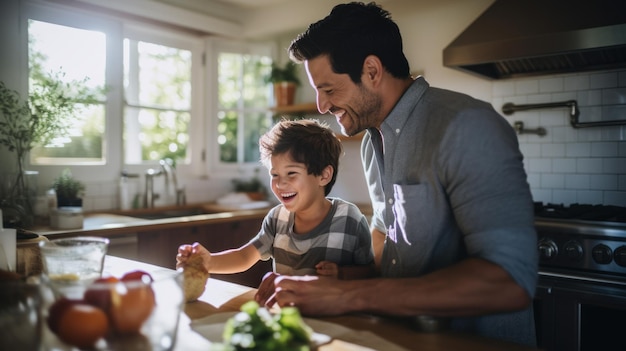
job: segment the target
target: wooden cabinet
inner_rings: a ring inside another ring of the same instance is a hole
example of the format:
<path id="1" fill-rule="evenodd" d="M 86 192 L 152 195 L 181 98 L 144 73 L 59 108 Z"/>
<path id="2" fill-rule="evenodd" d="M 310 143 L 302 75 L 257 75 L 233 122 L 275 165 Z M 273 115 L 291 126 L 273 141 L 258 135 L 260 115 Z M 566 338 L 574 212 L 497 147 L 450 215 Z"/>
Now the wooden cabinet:
<path id="1" fill-rule="evenodd" d="M 246 243 L 257 234 L 261 226 L 262 218 L 248 219 L 193 226 L 187 226 L 173 229 L 144 231 L 138 234 L 138 257 L 140 261 L 170 268 L 175 269 L 177 249 L 181 244 L 190 244 L 197 241 L 210 251 L 215 252 L 238 247 Z M 272 270 L 272 266 L 271 261 L 260 261 L 248 270 L 241 273 L 220 275 L 212 273 L 211 277 L 254 287 L 258 286 L 264 274 Z"/>

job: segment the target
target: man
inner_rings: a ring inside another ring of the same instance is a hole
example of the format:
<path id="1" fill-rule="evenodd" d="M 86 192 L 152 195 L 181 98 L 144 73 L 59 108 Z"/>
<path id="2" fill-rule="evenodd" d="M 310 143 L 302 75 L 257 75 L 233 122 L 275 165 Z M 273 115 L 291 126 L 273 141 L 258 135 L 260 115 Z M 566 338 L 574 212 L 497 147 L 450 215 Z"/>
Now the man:
<path id="1" fill-rule="evenodd" d="M 375 4 L 351 3 L 336 6 L 327 17 L 313 24 L 293 41 L 289 49 L 292 60 L 304 63 L 311 84 L 317 92 L 317 103 L 320 113 L 333 113 L 347 136 L 367 130 L 360 150 L 374 210 L 371 227 L 376 261 L 382 277 L 368 280 L 330 281 L 323 277 L 268 276 L 259 287 L 256 300 L 261 303 L 297 306 L 303 314 L 334 315 L 360 311 L 401 316 L 431 316 L 448 319 L 451 329 L 529 345 L 535 344 L 532 303 L 537 277 L 537 257 L 532 200 L 515 133 L 508 123 L 488 104 L 458 93 L 430 87 L 423 78 L 411 79 L 407 61 L 402 51 L 402 38 L 389 13 Z"/>

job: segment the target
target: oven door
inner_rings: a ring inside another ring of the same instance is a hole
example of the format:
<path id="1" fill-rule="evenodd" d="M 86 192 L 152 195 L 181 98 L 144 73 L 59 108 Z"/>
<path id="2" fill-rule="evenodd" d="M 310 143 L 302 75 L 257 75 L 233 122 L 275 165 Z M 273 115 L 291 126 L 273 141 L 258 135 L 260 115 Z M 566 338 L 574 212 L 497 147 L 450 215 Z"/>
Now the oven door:
<path id="1" fill-rule="evenodd" d="M 540 273 L 534 304 L 538 346 L 547 351 L 557 351 L 564 350 L 571 351 L 613 350 L 618 344 L 625 348 L 626 322 L 626 282 L 619 280 L 545 273 Z"/>

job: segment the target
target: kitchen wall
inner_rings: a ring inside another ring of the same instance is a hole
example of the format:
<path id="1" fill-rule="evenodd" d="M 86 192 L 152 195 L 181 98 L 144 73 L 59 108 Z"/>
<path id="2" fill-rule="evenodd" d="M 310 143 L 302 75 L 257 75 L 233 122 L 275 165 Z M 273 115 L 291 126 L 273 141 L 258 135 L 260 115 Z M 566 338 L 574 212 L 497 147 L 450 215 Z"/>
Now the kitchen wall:
<path id="1" fill-rule="evenodd" d="M 546 203 L 572 203 L 601 204 L 626 206 L 626 126 L 618 126 L 574 128 L 569 124 L 569 111 L 565 108 L 519 111 L 505 118 L 511 122 L 522 121 L 526 128 L 544 127 L 548 133 L 544 136 L 525 134 L 519 135 L 520 148 L 525 158 L 524 163 L 534 200 Z M 494 82 L 492 104 L 500 111 L 504 103 L 529 104 L 576 100 L 580 107 L 580 121 L 626 120 L 626 70 L 573 74 L 535 78 L 519 79 Z"/>
<path id="2" fill-rule="evenodd" d="M 504 102 L 527 103 L 558 101 L 576 99 L 581 107 L 581 119 L 589 117 L 597 118 L 601 112 L 604 118 L 626 118 L 626 71 L 599 72 L 494 81 L 480 78 L 442 66 L 442 51 L 454 38 L 491 4 L 493 0 L 386 0 L 380 2 L 398 24 L 403 35 L 405 51 L 413 72 L 423 74 L 432 86 L 459 91 L 493 103 L 498 111 Z M 529 181 L 535 201 L 559 203 L 600 203 L 626 206 L 626 126 L 575 129 L 569 126 L 567 111 L 560 109 L 521 112 L 505 117 L 513 126 L 514 121 L 523 121 L 527 128 L 543 127 L 547 129 L 547 136 L 520 135 L 519 140 Z M 297 3 L 289 3 L 287 11 L 262 11 L 257 14 L 246 14 L 244 33 L 259 32 L 277 39 L 281 50 L 286 49 L 290 40 L 310 23 L 323 17 L 337 1 L 321 1 L 314 3 L 321 8 L 314 11 L 296 9 Z M 343 197 L 354 202 L 369 202 L 360 162 L 358 142 L 344 142 L 345 154 L 341 161 L 338 180 L 331 195 Z M 227 179 L 212 177 L 198 179 L 184 174 L 179 176 L 187 187 L 187 195 L 190 202 L 214 200 L 226 192 L 229 184 Z M 88 210 L 114 209 L 117 205 L 117 178 L 107 182 L 87 183 L 87 198 L 84 205 Z M 298 102 L 315 101 L 314 90 L 304 81 L 298 93 Z M 11 55 L 11 61 L 2 54 L 0 60 L 8 67 L 18 65 L 18 60 Z M 2 78 L 9 80 L 12 70 L 0 70 Z M 2 26 L 14 25 L 12 16 L 3 14 L 7 19 Z M 254 28 L 271 28 L 274 32 L 268 33 Z M 277 34 L 279 23 L 284 23 L 284 28 Z M 281 51 L 280 58 L 285 59 L 285 51 Z M 328 122 L 337 125 L 331 116 Z"/>

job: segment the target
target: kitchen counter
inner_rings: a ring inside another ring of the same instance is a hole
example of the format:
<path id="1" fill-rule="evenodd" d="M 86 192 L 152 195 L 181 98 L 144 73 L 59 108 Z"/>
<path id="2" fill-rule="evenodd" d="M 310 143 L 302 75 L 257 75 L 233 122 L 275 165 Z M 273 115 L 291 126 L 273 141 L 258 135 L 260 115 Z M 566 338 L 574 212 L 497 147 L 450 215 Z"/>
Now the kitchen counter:
<path id="1" fill-rule="evenodd" d="M 103 212 L 94 212 L 84 214 L 83 228 L 73 229 L 54 229 L 48 226 L 40 225 L 27 230 L 30 232 L 50 238 L 57 238 L 81 235 L 87 235 L 113 237 L 130 233 L 135 233 L 157 229 L 161 230 L 176 229 L 192 226 L 221 223 L 254 219 L 263 219 L 271 207 L 264 207 L 252 209 L 245 209 L 222 206 L 215 203 L 203 203 L 176 207 L 174 206 L 151 209 L 143 209 L 124 211 L 115 210 Z M 202 210 L 203 214 L 176 216 L 167 218 L 145 219 L 139 217 L 156 212 L 177 211 L 194 208 Z M 367 204 L 357 204 L 368 218 L 371 214 L 371 206 Z"/>
<path id="2" fill-rule="evenodd" d="M 319 348 L 320 351 L 350 350 L 358 351 L 371 349 L 354 344 L 366 340 L 380 340 L 385 343 L 392 343 L 398 349 L 433 351 L 445 350 L 476 351 L 506 350 L 510 351 L 521 350 L 536 350 L 536 349 L 508 343 L 465 334 L 449 332 L 428 333 L 416 331 L 404 324 L 386 318 L 367 315 L 346 315 L 337 317 L 317 318 L 313 320 L 325 323 L 333 323 L 353 331 L 350 335 L 359 335 L 361 341 L 355 340 L 336 340 Z M 256 289 L 211 278 L 208 281 L 204 294 L 197 301 L 185 304 L 175 350 L 179 351 L 208 350 L 211 343 L 191 328 L 190 323 L 220 312 L 237 312 L 242 304 L 253 299 Z M 136 261 L 123 259 L 108 255 L 105 260 L 104 272 L 119 275 L 129 270 L 140 269 L 150 272 L 166 269 Z M 375 347 L 368 343 L 366 346 Z"/>
<path id="3" fill-rule="evenodd" d="M 152 230 L 157 229 L 172 229 L 203 224 L 228 222 L 239 220 L 262 218 L 266 215 L 269 208 L 264 208 L 243 210 L 223 207 L 215 204 L 204 204 L 181 207 L 173 207 L 127 211 L 113 211 L 85 213 L 82 228 L 72 229 L 55 229 L 48 226 L 40 225 L 27 230 L 30 232 L 50 238 L 57 238 L 81 235 L 105 236 L 109 237 L 113 236 Z M 171 209 L 191 208 L 201 206 L 208 213 L 165 218 L 147 219 L 133 216 L 142 216 L 153 211 L 164 211 Z"/>

